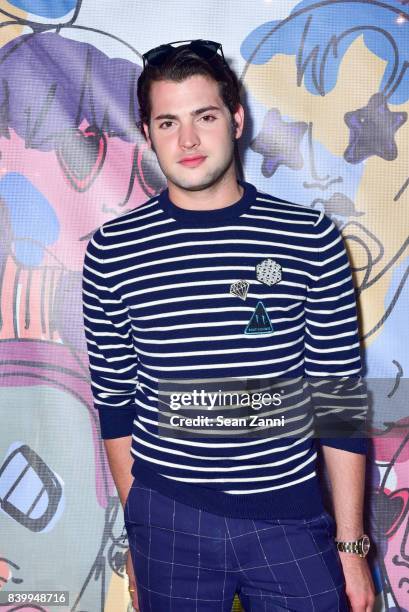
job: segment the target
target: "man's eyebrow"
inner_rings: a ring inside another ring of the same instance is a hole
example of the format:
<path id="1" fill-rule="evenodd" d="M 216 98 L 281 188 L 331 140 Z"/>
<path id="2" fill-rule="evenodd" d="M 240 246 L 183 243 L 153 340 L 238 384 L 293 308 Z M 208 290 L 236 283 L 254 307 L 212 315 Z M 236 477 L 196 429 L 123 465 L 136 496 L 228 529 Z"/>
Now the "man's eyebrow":
<path id="1" fill-rule="evenodd" d="M 221 109 L 219 106 L 211 105 L 208 106 L 199 108 L 195 110 L 190 113 L 192 116 L 196 116 L 209 111 L 220 111 Z M 168 113 L 164 114 L 161 114 L 155 117 L 154 120 L 177 120 L 178 116 L 173 114 L 169 114 Z"/>
<path id="2" fill-rule="evenodd" d="M 220 106 L 210 105 L 209 106 L 203 107 L 198 109 L 191 112 L 191 115 L 195 116 L 209 111 L 221 110 Z"/>

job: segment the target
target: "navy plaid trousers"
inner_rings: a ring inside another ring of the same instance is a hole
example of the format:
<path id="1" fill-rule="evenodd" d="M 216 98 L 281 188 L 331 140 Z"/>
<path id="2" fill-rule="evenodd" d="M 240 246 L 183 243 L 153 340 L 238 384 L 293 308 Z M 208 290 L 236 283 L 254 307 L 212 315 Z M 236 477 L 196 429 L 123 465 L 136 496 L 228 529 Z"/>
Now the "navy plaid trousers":
<path id="1" fill-rule="evenodd" d="M 231 612 L 236 592 L 245 612 L 276 612 L 283 611 L 306 612 L 347 612 L 349 608 L 345 591 L 345 581 L 338 552 L 334 543 L 335 521 L 326 511 L 311 519 L 280 519 L 258 520 L 223 517 L 180 503 L 146 486 L 135 479 L 129 493 L 124 509 L 125 524 L 137 583 L 140 612 Z"/>

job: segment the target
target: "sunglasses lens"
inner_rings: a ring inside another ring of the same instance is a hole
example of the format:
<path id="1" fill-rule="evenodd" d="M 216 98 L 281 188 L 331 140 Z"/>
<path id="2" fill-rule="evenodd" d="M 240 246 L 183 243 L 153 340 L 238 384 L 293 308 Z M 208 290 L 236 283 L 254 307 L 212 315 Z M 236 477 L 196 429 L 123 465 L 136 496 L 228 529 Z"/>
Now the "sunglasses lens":
<path id="1" fill-rule="evenodd" d="M 149 51 L 143 55 L 144 65 L 160 66 L 178 47 L 172 47 L 173 43 L 169 43 L 160 46 Z M 184 47 L 188 47 L 203 59 L 209 60 L 213 58 L 221 48 L 221 44 L 211 41 L 194 40 L 187 45 L 183 45 Z"/>
<path id="2" fill-rule="evenodd" d="M 216 54 L 221 45 L 212 41 L 192 41 L 191 46 L 192 50 L 204 59 L 212 59 Z"/>
<path id="3" fill-rule="evenodd" d="M 155 65 L 160 66 L 165 60 L 175 49 L 169 44 L 165 44 L 167 45 L 162 45 L 149 51 L 143 55 L 146 64 Z"/>

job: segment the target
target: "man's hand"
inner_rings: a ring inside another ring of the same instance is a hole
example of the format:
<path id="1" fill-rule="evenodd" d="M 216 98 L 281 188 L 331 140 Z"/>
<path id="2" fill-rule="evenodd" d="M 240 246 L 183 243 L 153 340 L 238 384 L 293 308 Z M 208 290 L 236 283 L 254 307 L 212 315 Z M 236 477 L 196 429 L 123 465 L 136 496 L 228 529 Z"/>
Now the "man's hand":
<path id="1" fill-rule="evenodd" d="M 104 439 L 104 443 L 110 469 L 122 506 L 125 511 L 125 504 L 134 480 L 132 472 L 133 459 L 130 452 L 132 436 L 126 436 L 113 439 Z M 129 582 L 129 589 L 135 589 L 130 591 L 130 595 L 134 609 L 139 612 L 139 607 L 136 583 L 131 555 L 128 549 L 126 564 L 126 570 Z"/>
<path id="2" fill-rule="evenodd" d="M 363 505 L 365 478 L 366 455 L 351 452 L 326 445 L 321 445 L 330 478 L 336 525 L 336 541 L 352 541 L 364 534 L 363 521 Z M 346 583 L 346 593 L 349 600 L 352 612 L 372 612 L 375 599 L 375 591 L 370 571 L 366 559 L 358 556 L 360 555 L 339 551 Z"/>
<path id="3" fill-rule="evenodd" d="M 129 590 L 132 603 L 133 607 L 136 612 L 139 612 L 139 606 L 137 589 L 135 577 L 132 560 L 129 548 L 128 550 L 126 564 L 126 571 L 128 576 L 129 584 Z"/>
<path id="4" fill-rule="evenodd" d="M 375 590 L 370 570 L 366 558 L 362 558 L 353 553 L 339 552 L 346 583 L 346 592 L 351 608 L 351 612 L 373 612 L 375 600 Z"/>

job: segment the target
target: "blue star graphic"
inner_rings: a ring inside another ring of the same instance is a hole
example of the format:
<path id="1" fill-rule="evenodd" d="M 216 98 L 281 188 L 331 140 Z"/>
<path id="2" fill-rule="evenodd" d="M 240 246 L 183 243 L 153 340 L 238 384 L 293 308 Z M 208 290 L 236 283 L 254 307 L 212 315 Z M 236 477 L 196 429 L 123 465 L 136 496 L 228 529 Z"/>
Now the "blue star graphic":
<path id="1" fill-rule="evenodd" d="M 366 106 L 345 114 L 344 119 L 350 130 L 350 142 L 344 154 L 345 161 L 354 164 L 358 163 L 371 156 L 376 155 L 388 161 L 394 160 L 397 156 L 397 147 L 394 137 L 395 133 L 407 120 L 407 112 L 393 112 L 389 110 L 386 100 L 381 92 L 372 95 Z"/>
<path id="2" fill-rule="evenodd" d="M 272 176 L 281 164 L 293 169 L 300 169 L 303 165 L 303 159 L 299 149 L 301 141 L 308 127 L 307 123 L 303 122 L 284 122 L 281 117 L 280 111 L 276 108 L 272 108 L 267 113 L 264 119 L 262 129 L 250 145 L 251 149 L 263 156 L 263 161 L 261 170 L 264 176 L 268 178 Z"/>

